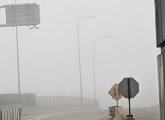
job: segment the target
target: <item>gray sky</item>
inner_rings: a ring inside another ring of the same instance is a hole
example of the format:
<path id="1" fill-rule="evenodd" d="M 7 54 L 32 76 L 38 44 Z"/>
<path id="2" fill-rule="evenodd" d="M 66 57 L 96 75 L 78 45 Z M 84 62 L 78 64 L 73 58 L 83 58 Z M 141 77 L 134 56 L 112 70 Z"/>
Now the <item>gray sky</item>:
<path id="1" fill-rule="evenodd" d="M 78 61 L 77 40 L 77 22 L 79 18 L 89 16 L 95 16 L 95 19 L 85 19 L 80 22 L 80 40 L 82 69 L 83 91 L 83 96 L 93 98 L 93 91 L 92 48 L 95 40 L 99 40 L 95 44 L 96 77 L 97 98 L 99 99 L 101 106 L 106 106 L 114 104 L 114 100 L 107 94 L 108 90 L 116 83 L 118 83 L 125 77 L 133 76 L 140 84 L 140 92 L 133 101 L 132 105 L 136 107 L 147 106 L 158 104 L 158 88 L 157 65 L 157 57 L 159 51 L 156 47 L 155 33 L 154 0 L 45 0 L 17 0 L 18 3 L 37 3 L 40 5 L 41 23 L 38 30 L 30 30 L 29 27 L 19 27 L 20 64 L 21 74 L 21 84 L 22 92 L 28 93 L 30 92 L 39 95 L 57 95 L 78 96 L 80 95 L 79 86 Z M 15 28 L 11 27 L 12 28 L 0 28 L 0 33 L 1 37 L 0 44 L 0 82 L 0 93 L 13 93 L 17 92 L 17 82 L 16 59 L 16 51 Z M 0 5 L 15 3 L 14 0 L 1 0 Z M 127 107 L 127 100 L 122 98 L 121 103 Z M 105 38 L 105 36 L 110 36 L 110 38 Z"/>

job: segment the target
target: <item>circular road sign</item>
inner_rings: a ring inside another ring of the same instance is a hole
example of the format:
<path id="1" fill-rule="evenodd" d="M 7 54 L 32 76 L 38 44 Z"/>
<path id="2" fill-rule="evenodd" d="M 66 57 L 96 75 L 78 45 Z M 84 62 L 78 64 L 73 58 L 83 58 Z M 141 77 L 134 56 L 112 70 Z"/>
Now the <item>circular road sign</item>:
<path id="1" fill-rule="evenodd" d="M 119 90 L 122 96 L 126 98 L 133 98 L 138 94 L 139 90 L 139 84 L 134 78 L 130 77 L 131 78 L 124 78 L 119 84 Z"/>

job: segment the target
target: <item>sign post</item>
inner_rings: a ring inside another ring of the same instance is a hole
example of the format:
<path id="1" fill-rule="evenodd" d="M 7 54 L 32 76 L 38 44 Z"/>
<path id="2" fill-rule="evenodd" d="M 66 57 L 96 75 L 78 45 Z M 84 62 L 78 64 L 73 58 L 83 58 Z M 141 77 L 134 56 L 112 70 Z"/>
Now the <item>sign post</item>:
<path id="1" fill-rule="evenodd" d="M 27 3 L 25 4 L 13 4 L 0 6 L 0 10 L 5 9 L 6 19 L 5 24 L 0 24 L 0 27 L 16 27 L 16 40 L 17 56 L 17 66 L 18 82 L 18 93 L 21 94 L 20 72 L 20 68 L 19 51 L 19 46 L 18 35 L 18 31 L 17 27 L 20 26 L 34 26 L 34 28 L 38 29 L 39 28 L 35 26 L 37 25 L 40 24 L 40 10 L 39 5 L 38 5 L 35 3 Z"/>
<path id="2" fill-rule="evenodd" d="M 118 104 L 119 99 L 123 98 L 122 97 L 119 91 L 119 84 L 115 83 L 117 84 L 114 84 L 110 90 L 109 89 L 108 93 L 112 98 L 116 100 L 116 104 L 117 104 L 116 106 L 110 106 L 109 109 L 109 116 L 110 120 L 112 120 L 115 116 L 115 110 L 117 106 L 118 108 Z"/>
<path id="3" fill-rule="evenodd" d="M 130 84 L 130 80 L 129 78 L 127 83 L 128 85 L 128 96 L 129 108 L 129 113 L 128 117 L 133 117 L 133 115 L 131 115 L 131 111 L 130 107 L 131 109 L 130 101 L 131 95 Z"/>
<path id="4" fill-rule="evenodd" d="M 130 102 L 131 98 L 133 98 L 138 94 L 139 90 L 139 84 L 134 78 L 130 77 L 131 78 L 124 78 L 119 84 L 119 90 L 122 96 L 126 98 L 128 98 L 129 106 L 129 115 L 126 116 L 132 118 L 133 118 L 133 115 L 131 113 L 131 106 Z"/>

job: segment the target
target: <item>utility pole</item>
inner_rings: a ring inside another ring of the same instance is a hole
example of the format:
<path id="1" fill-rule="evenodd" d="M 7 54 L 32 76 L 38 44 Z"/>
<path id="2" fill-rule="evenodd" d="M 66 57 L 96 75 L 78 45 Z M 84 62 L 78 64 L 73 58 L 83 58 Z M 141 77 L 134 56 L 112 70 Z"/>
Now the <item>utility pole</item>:
<path id="1" fill-rule="evenodd" d="M 159 56 L 158 54 L 158 67 L 159 83 L 159 91 L 160 107 L 160 116 L 161 120 L 165 120 L 165 9 L 164 11 L 165 7 L 165 0 L 155 0 L 155 8 L 156 24 L 156 35 L 157 43 L 157 47 L 161 49 L 161 52 Z"/>

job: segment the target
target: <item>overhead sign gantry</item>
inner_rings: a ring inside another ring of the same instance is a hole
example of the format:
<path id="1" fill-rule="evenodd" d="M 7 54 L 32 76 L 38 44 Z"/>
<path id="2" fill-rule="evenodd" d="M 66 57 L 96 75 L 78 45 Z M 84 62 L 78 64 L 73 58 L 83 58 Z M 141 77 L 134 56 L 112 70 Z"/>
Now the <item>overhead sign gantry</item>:
<path id="1" fill-rule="evenodd" d="M 24 4 L 13 4 L 0 6 L 0 10 L 3 9 L 5 9 L 6 17 L 6 23 L 4 24 L 0 24 L 0 27 L 7 27 L 24 26 L 35 26 L 39 24 L 40 24 L 40 12 L 39 5 L 38 5 L 35 3 L 28 3 Z"/>

